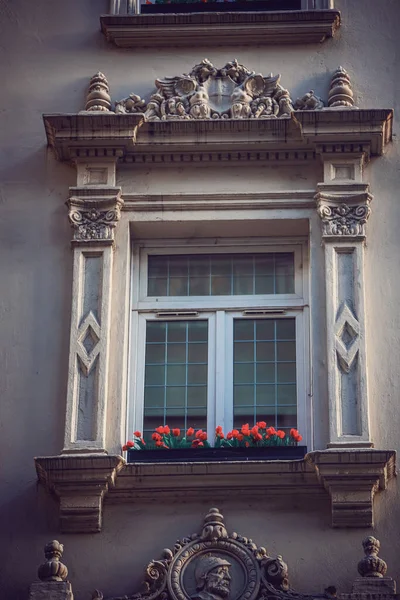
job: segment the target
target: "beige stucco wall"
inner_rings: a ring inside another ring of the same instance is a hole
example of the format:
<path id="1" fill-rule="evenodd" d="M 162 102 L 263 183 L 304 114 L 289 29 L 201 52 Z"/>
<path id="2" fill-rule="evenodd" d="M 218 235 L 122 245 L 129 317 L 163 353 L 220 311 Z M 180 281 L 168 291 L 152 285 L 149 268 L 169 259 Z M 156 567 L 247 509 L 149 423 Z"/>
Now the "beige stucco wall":
<path id="1" fill-rule="evenodd" d="M 152 505 L 106 506 L 103 533 L 95 535 L 59 535 L 57 528 L 57 504 L 37 485 L 32 456 L 59 454 L 63 443 L 72 269 L 69 242 L 71 236 L 64 203 L 76 177 L 73 168 L 56 162 L 46 147 L 41 113 L 75 112 L 83 108 L 88 78 L 99 69 L 108 76 L 114 101 L 133 91 L 146 97 L 152 88 L 155 77 L 186 72 L 205 55 L 218 66 L 234 58 L 258 72 L 282 73 L 282 82 L 295 98 L 311 88 L 326 99 L 331 72 L 341 63 L 350 72 L 359 107 L 396 108 L 394 132 L 398 132 L 400 44 L 398 34 L 400 7 L 397 0 L 381 0 L 378 7 L 374 0 L 335 0 L 344 22 L 336 38 L 320 46 L 288 47 L 249 47 L 166 50 L 121 50 L 107 44 L 99 30 L 99 14 L 107 11 L 107 0 L 35 0 L 1 0 L 0 4 L 1 136 L 0 191 L 1 206 L 0 231 L 0 342 L 0 429 L 1 461 L 0 526 L 1 552 L 0 597 L 26 600 L 30 582 L 34 580 L 45 542 L 56 537 L 63 542 L 76 600 L 86 600 L 95 586 L 102 589 L 106 596 L 134 592 L 147 562 L 179 537 L 200 528 L 202 516 L 213 502 L 198 504 Z M 366 256 L 367 331 L 371 426 L 376 447 L 399 449 L 400 326 L 399 231 L 400 222 L 398 145 L 396 136 L 385 156 L 372 161 L 365 174 L 375 196 L 369 223 Z M 292 498 L 286 502 L 242 503 L 228 498 L 222 507 L 230 530 L 235 529 L 267 547 L 271 554 L 282 553 L 289 565 L 292 584 L 301 591 L 322 591 L 327 585 L 336 584 L 341 591 L 349 591 L 361 553 L 360 541 L 369 531 L 331 530 L 329 502 L 298 502 Z M 280 178 L 272 169 L 252 169 L 242 175 L 226 168 L 222 175 L 210 169 L 206 179 L 199 173 L 187 174 L 184 180 L 173 169 L 156 174 L 141 169 L 136 176 L 121 170 L 120 181 L 131 191 L 149 193 L 173 188 L 177 175 L 185 193 L 200 181 L 204 191 L 228 191 L 278 189 L 312 189 L 322 177 L 322 169 L 300 172 L 297 168 Z M 311 286 L 315 312 L 313 324 L 317 445 L 322 447 L 327 437 L 326 381 L 324 377 L 325 352 L 322 253 L 314 217 L 316 264 Z M 389 562 L 389 574 L 400 580 L 399 543 L 400 502 L 396 480 L 376 498 L 376 536 L 381 539 L 382 555 Z"/>

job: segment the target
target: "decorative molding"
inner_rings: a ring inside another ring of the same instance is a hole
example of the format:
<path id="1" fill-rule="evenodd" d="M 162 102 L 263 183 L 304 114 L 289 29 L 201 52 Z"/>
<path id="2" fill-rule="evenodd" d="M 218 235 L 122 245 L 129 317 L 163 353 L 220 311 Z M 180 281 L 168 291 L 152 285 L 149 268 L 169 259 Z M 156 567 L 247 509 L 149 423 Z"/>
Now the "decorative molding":
<path id="1" fill-rule="evenodd" d="M 228 46 L 247 44 L 255 45 L 320 43 L 333 36 L 340 25 L 340 13 L 336 10 L 308 10 L 304 11 L 270 12 L 235 12 L 170 14 L 104 15 L 100 18 L 102 30 L 108 41 L 122 47 L 142 47 L 162 48 L 174 46 L 204 47 L 214 44 Z"/>
<path id="2" fill-rule="evenodd" d="M 36 468 L 39 481 L 53 494 L 60 500 L 60 531 L 67 533 L 93 533 L 101 530 L 102 520 L 103 498 L 115 484 L 116 476 L 126 462 L 119 456 L 80 455 L 70 456 L 40 457 L 35 459 Z"/>
<path id="3" fill-rule="evenodd" d="M 73 242 L 82 244 L 101 243 L 112 244 L 114 239 L 114 230 L 121 215 L 121 209 L 123 202 L 120 197 L 121 188 L 101 188 L 97 187 L 91 190 L 78 188 L 70 188 L 70 197 L 67 203 L 69 210 L 69 217 L 70 223 L 74 231 Z"/>
<path id="4" fill-rule="evenodd" d="M 60 499 L 60 514 L 62 530 L 70 532 L 85 532 L 100 531 L 101 525 L 102 499 L 107 494 L 107 504 L 118 504 L 157 499 L 161 502 L 179 498 L 205 500 L 212 496 L 217 500 L 224 500 L 230 494 L 240 494 L 241 498 L 261 498 L 294 495 L 324 499 L 328 491 L 332 501 L 332 527 L 369 527 L 373 525 L 373 497 L 376 491 L 386 489 L 388 481 L 395 476 L 396 456 L 395 451 L 332 449 L 308 453 L 303 460 L 287 461 L 254 461 L 187 463 L 182 462 L 160 463 L 127 463 L 119 456 L 78 455 L 35 458 L 35 463 L 39 481 Z"/>
<path id="5" fill-rule="evenodd" d="M 200 193 L 194 194 L 168 194 L 152 195 L 124 194 L 123 198 L 124 202 L 122 211 L 134 211 L 143 210 L 147 211 L 190 210 L 207 210 L 214 209 L 221 210 L 244 209 L 315 209 L 314 190 L 305 190 L 303 191 L 285 191 L 230 194 L 204 194 Z"/>
<path id="6" fill-rule="evenodd" d="M 167 164 L 215 162 L 221 165 L 225 164 L 273 161 L 303 164 L 315 160 L 315 153 L 324 149 L 336 149 L 340 145 L 349 153 L 360 154 L 360 150 L 368 146 L 372 156 L 382 154 L 391 137 L 393 110 L 374 110 L 324 109 L 320 110 L 299 110 L 292 113 L 292 118 L 242 119 L 215 119 L 203 120 L 191 119 L 145 122 L 143 114 L 86 113 L 67 115 L 45 115 L 44 119 L 49 146 L 54 150 L 57 159 L 71 161 L 110 158 L 136 164 L 147 164 L 162 165 Z"/>

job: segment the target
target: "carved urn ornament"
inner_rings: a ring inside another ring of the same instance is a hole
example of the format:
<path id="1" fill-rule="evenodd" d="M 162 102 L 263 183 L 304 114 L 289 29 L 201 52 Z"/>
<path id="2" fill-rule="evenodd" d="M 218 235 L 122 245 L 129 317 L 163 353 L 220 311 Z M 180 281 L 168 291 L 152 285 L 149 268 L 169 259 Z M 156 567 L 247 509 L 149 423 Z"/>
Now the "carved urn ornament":
<path id="1" fill-rule="evenodd" d="M 340 66 L 335 72 L 332 77 L 328 99 L 328 106 L 331 108 L 349 108 L 354 107 L 353 93 L 350 78 L 346 70 Z"/>
<path id="2" fill-rule="evenodd" d="M 44 550 L 46 561 L 38 567 L 38 576 L 41 581 L 48 582 L 53 581 L 60 582 L 65 581 L 68 575 L 68 569 L 64 564 L 60 562 L 64 548 L 56 539 L 46 544 Z"/>
<path id="3" fill-rule="evenodd" d="M 387 565 L 385 561 L 378 556 L 380 546 L 380 542 L 374 536 L 369 536 L 363 540 L 362 544 L 364 549 L 365 556 L 358 564 L 358 571 L 362 577 L 367 577 L 382 578 L 385 576 L 387 569 Z"/>
<path id="4" fill-rule="evenodd" d="M 205 518 L 201 534 L 196 533 L 177 541 L 172 550 L 164 549 L 161 559 L 152 561 L 147 568 L 142 592 L 122 597 L 126 600 L 265 600 L 269 599 L 292 600 L 312 600 L 312 596 L 299 594 L 289 587 L 287 566 L 280 556 L 273 558 L 269 556 L 265 548 L 257 546 L 252 540 L 235 533 L 229 534 L 225 526 L 223 516 L 217 508 L 211 508 Z M 93 593 L 92 600 L 103 600 L 103 594 L 97 590 Z M 331 594 L 327 591 L 323 594 L 318 594 L 318 598 L 332 598 Z M 122 598 L 115 598 L 109 600 L 122 600 Z"/>
<path id="5" fill-rule="evenodd" d="M 109 87 L 108 82 L 104 74 L 98 71 L 90 80 L 86 103 L 85 111 L 98 112 L 111 111 L 111 98 L 109 92 Z"/>

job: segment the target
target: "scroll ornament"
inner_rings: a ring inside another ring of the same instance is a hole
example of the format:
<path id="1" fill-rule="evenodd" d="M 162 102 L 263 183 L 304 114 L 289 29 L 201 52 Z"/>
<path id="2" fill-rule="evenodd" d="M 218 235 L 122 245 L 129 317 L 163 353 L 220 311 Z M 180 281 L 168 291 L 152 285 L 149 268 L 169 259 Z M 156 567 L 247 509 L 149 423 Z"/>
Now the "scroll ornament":
<path id="1" fill-rule="evenodd" d="M 365 237 L 365 224 L 366 224 L 371 212 L 369 201 L 363 204 L 357 205 L 350 205 L 343 203 L 336 205 L 327 205 L 324 201 L 320 201 L 318 207 L 318 214 L 322 220 L 323 228 L 323 236 L 360 237 Z"/>
<path id="2" fill-rule="evenodd" d="M 113 240 L 113 231 L 119 221 L 121 214 L 121 208 L 122 202 L 113 203 L 113 206 L 101 209 L 95 206 L 75 204 L 72 198 L 69 203 L 69 219 L 74 231 L 74 240 L 83 242 L 96 241 L 100 240 L 103 241 Z"/>
<path id="3" fill-rule="evenodd" d="M 176 542 L 173 548 L 164 550 L 160 559 L 152 561 L 147 568 L 144 582 L 141 591 L 132 595 L 115 598 L 109 600 L 311 600 L 318 598 L 332 599 L 332 595 L 327 591 L 323 594 L 312 596 L 300 594 L 290 588 L 288 580 L 288 569 L 281 556 L 275 558 L 269 557 L 265 548 L 257 546 L 252 540 L 235 533 L 228 534 L 223 516 L 217 508 L 211 508 L 205 518 L 201 534 L 195 533 Z M 92 600 L 103 600 L 103 594 L 97 590 L 92 594 Z"/>

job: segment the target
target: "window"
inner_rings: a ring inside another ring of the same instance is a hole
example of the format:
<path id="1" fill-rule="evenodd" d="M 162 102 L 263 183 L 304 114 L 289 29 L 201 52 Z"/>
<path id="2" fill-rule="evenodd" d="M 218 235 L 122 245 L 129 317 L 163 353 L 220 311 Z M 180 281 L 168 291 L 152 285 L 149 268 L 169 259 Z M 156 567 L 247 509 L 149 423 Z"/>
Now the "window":
<path id="1" fill-rule="evenodd" d="M 277 246 L 263 240 L 227 242 L 214 248 L 204 240 L 200 246 L 183 247 L 181 242 L 169 242 L 168 246 L 149 242 L 138 245 L 133 251 L 133 276 L 130 405 L 129 431 L 140 428 L 148 438 L 156 426 L 166 423 L 173 427 L 207 429 L 211 440 L 216 424 L 227 430 L 260 420 L 286 431 L 295 426 L 307 433 L 307 406 L 308 338 L 305 267 L 306 246 L 302 240 Z"/>

